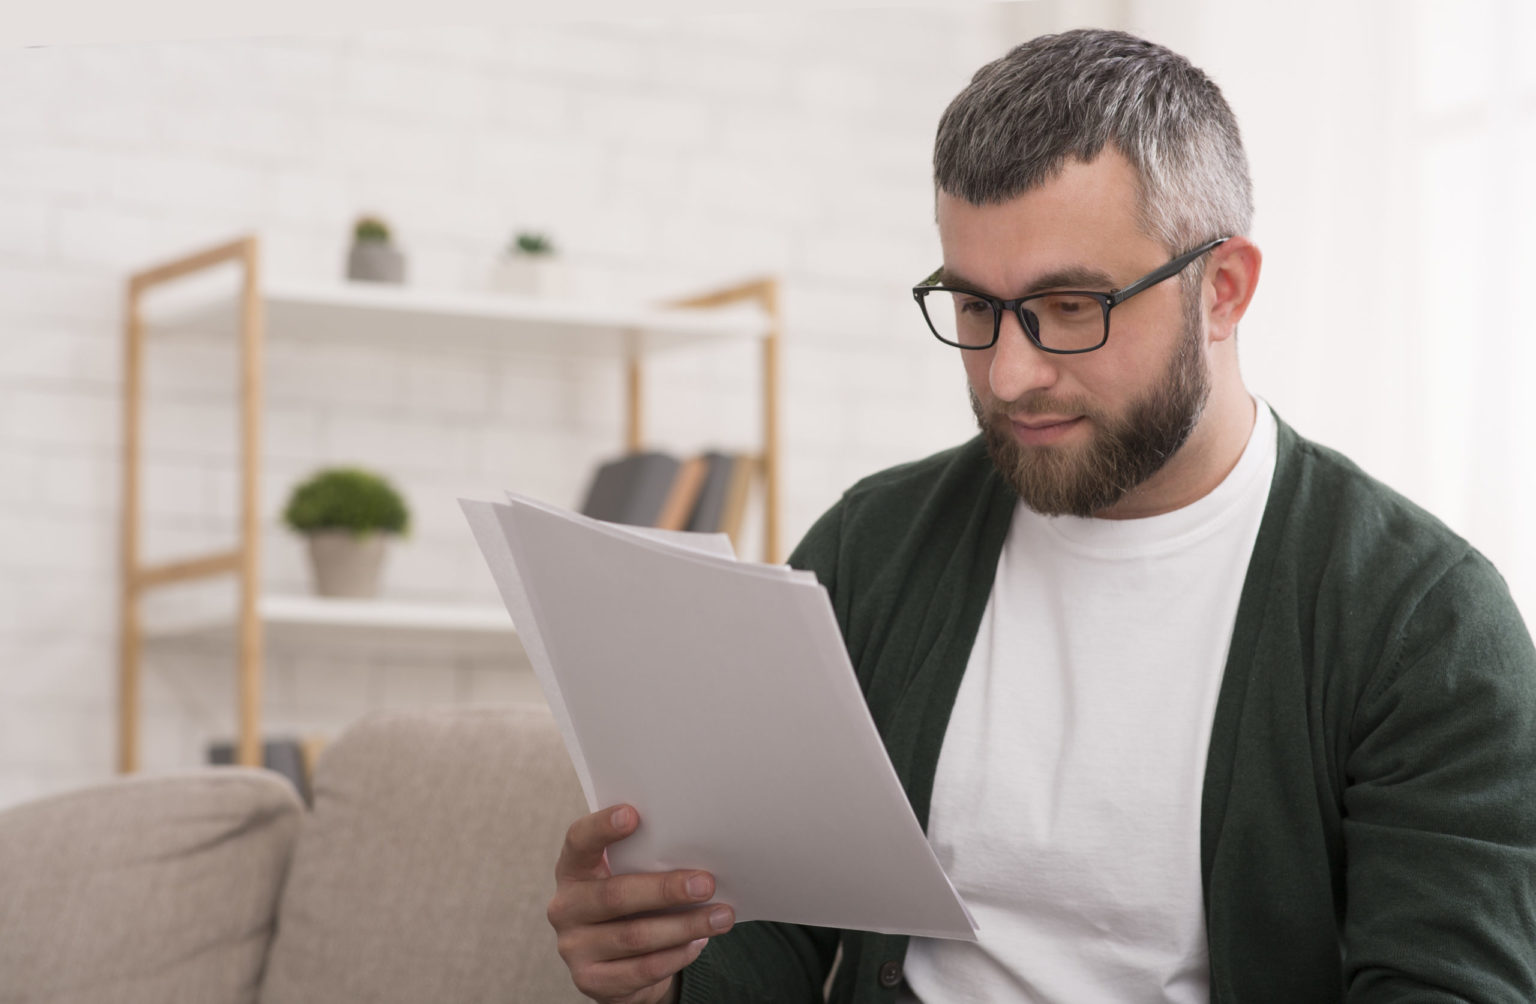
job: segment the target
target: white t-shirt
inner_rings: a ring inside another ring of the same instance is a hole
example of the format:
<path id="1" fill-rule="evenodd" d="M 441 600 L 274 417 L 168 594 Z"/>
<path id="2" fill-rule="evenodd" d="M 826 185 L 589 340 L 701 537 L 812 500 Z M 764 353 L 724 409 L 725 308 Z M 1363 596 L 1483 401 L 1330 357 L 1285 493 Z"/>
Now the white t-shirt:
<path id="1" fill-rule="evenodd" d="M 928 826 L 929 841 L 980 926 L 979 943 L 912 938 L 905 967 L 911 991 L 925 1004 L 1002 1000 L 1049 1004 L 1209 1001 L 1208 964 L 1200 863 L 1200 809 L 1208 742 L 1240 593 L 1274 472 L 1277 428 L 1267 405 L 1257 402 L 1254 431 L 1237 465 L 1214 491 L 1178 511 L 1133 521 L 1040 516 L 1020 504 L 1014 513 L 989 599 L 941 748 Z"/>

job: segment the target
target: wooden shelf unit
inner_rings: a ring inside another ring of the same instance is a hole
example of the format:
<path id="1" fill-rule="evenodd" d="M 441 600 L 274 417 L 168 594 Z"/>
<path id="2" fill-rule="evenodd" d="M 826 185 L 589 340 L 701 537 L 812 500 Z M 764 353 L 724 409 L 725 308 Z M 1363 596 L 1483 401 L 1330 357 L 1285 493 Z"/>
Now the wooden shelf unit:
<path id="1" fill-rule="evenodd" d="M 267 282 L 262 275 L 259 237 L 250 235 L 135 273 L 127 282 L 120 619 L 119 769 L 126 774 L 138 769 L 141 658 L 146 631 L 141 602 L 147 592 L 173 584 L 230 575 L 238 579 L 239 604 L 233 625 L 237 648 L 238 764 L 260 764 L 264 626 L 316 631 L 387 630 L 409 632 L 513 634 L 505 613 L 484 607 L 266 596 L 261 595 L 259 498 L 264 390 L 263 349 L 268 328 L 323 331 L 327 339 L 366 329 L 368 339 L 417 338 L 426 327 L 434 338 L 485 340 L 509 352 L 551 352 L 624 358 L 626 365 L 625 448 L 636 451 L 645 445 L 644 357 L 649 353 L 723 339 L 760 340 L 763 438 L 757 461 L 763 493 L 764 559 L 780 561 L 779 517 L 778 348 L 780 310 L 777 281 L 768 277 L 662 305 L 629 307 L 496 294 L 450 292 L 361 283 Z M 140 554 L 143 386 L 144 356 L 149 333 L 163 329 L 218 330 L 226 325 L 240 344 L 239 428 L 240 506 L 238 544 L 230 551 L 147 565 Z M 243 271 L 234 311 L 226 297 L 156 311 L 147 296 L 232 262 Z"/>

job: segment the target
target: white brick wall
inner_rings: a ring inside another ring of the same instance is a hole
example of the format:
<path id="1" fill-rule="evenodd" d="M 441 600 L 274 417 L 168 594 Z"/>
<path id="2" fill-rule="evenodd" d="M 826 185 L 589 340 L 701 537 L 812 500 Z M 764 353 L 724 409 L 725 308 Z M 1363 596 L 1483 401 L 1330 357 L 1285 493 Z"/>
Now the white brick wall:
<path id="1" fill-rule="evenodd" d="M 783 532 L 790 544 L 856 475 L 948 445 L 969 433 L 958 369 L 926 343 L 905 288 L 934 263 L 927 151 L 939 111 L 981 61 L 1003 51 L 1020 15 L 975 9 L 860 11 L 784 18 L 740 17 L 374 34 L 352 38 L 69 47 L 0 52 L 0 234 L 0 805 L 108 776 L 114 767 L 122 282 L 129 272 L 248 230 L 260 231 L 272 274 L 336 275 L 358 212 L 383 213 L 407 252 L 413 284 L 455 288 L 477 286 L 515 228 L 551 231 L 579 287 L 616 298 L 661 298 L 769 272 L 785 280 Z M 273 332 L 268 348 L 263 574 L 274 591 L 307 588 L 302 547 L 277 522 L 290 485 L 324 462 L 368 463 L 394 476 L 414 508 L 414 531 L 388 558 L 388 594 L 494 600 L 494 589 L 452 500 L 509 487 L 575 505 L 596 462 L 620 447 L 623 375 L 614 363 L 504 357 L 475 349 L 348 342 Z M 149 355 L 145 546 L 162 557 L 231 541 L 237 512 L 233 354 L 227 342 L 184 335 L 155 341 Z M 514 657 L 441 646 L 289 646 L 270 644 L 265 709 L 271 734 L 329 733 L 373 707 L 537 698 L 532 678 Z M 191 763 L 234 726 L 233 660 L 226 645 L 157 642 L 146 649 L 143 759 L 150 769 Z M 659 442 L 679 448 L 755 443 L 760 418 L 752 349 L 723 349 L 662 359 L 649 372 L 650 426 Z"/>

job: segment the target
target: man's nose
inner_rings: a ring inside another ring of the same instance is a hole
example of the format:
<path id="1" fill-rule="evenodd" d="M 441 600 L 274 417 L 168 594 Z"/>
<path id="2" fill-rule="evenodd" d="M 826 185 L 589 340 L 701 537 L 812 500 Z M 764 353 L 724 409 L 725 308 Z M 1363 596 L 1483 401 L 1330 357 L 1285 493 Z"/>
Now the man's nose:
<path id="1" fill-rule="evenodd" d="M 1012 311 L 1004 313 L 989 370 L 989 382 L 992 393 L 997 400 L 1011 402 L 1019 400 L 1032 391 L 1047 389 L 1055 384 L 1058 374 L 1056 355 L 1044 351 L 1035 344 L 1023 328 L 1017 315 Z"/>

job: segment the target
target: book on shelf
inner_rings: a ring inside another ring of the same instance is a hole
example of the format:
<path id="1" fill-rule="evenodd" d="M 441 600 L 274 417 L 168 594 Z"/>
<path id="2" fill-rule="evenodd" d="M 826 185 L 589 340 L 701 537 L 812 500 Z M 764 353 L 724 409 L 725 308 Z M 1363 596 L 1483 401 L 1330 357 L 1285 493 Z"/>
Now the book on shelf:
<path id="1" fill-rule="evenodd" d="M 265 741 L 262 746 L 262 766 L 288 779 L 307 805 L 313 801 L 311 784 L 317 747 L 314 740 L 279 738 Z M 230 741 L 213 741 L 207 746 L 208 764 L 219 766 L 235 765 L 236 759 L 235 743 Z"/>
<path id="2" fill-rule="evenodd" d="M 703 457 L 695 457 L 681 461 L 670 491 L 654 526 L 669 530 L 686 530 L 692 513 L 696 507 L 700 491 L 704 484 L 707 471 L 706 463 Z"/>
<path id="3" fill-rule="evenodd" d="M 589 517 L 615 523 L 708 533 L 723 532 L 736 539 L 741 527 L 756 463 L 751 456 L 713 451 L 683 460 L 662 452 L 650 451 L 629 454 L 601 464 L 595 472 L 580 513 Z"/>
<path id="4" fill-rule="evenodd" d="M 759 469 L 759 460 L 754 456 L 738 455 L 735 459 L 722 517 L 717 529 L 728 534 L 734 541 L 739 539 L 747 509 L 749 493 L 754 479 Z"/>
<path id="5" fill-rule="evenodd" d="M 608 522 L 642 526 L 656 526 L 671 503 L 675 507 L 674 490 L 683 464 L 676 457 L 656 451 L 628 454 L 600 465 L 595 473 L 580 511 L 585 515 Z"/>
<path id="6" fill-rule="evenodd" d="M 695 532 L 714 532 L 720 528 L 735 460 L 734 456 L 716 451 L 708 451 L 700 458 L 705 466 L 705 475 L 696 503 L 684 529 Z"/>
<path id="7" fill-rule="evenodd" d="M 703 485 L 686 529 L 697 532 L 723 532 L 735 539 L 740 533 L 755 465 L 754 459 L 746 455 L 709 451 L 701 457 L 707 468 Z"/>

